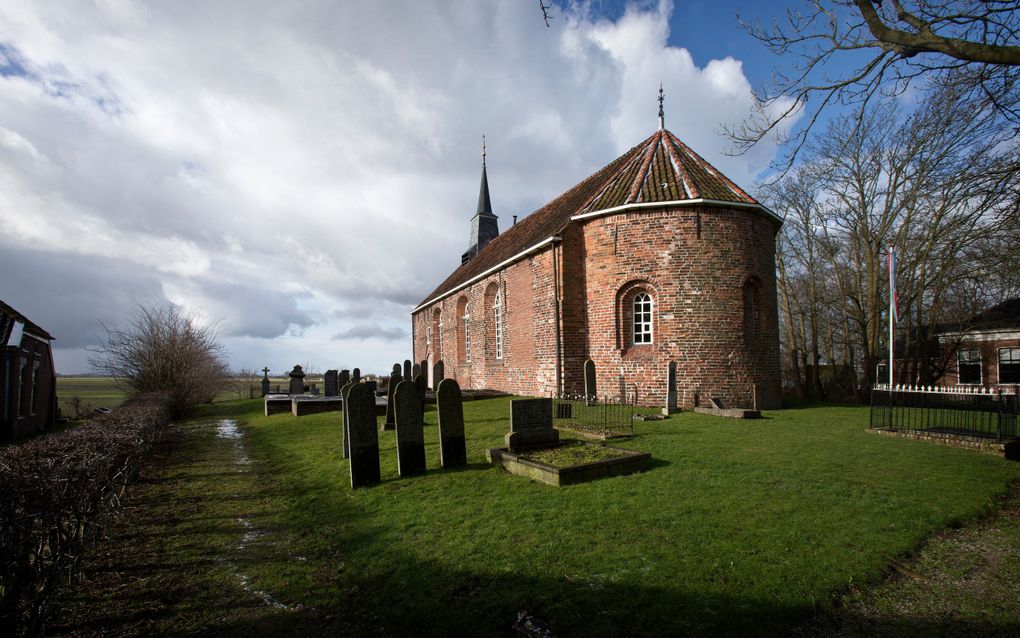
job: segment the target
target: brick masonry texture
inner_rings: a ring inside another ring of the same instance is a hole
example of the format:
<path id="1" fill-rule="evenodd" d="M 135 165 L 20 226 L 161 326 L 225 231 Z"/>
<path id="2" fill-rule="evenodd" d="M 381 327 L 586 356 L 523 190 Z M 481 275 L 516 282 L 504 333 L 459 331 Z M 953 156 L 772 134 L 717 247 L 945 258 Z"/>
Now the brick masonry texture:
<path id="1" fill-rule="evenodd" d="M 562 241 L 519 260 L 452 295 L 417 310 L 412 316 L 415 360 L 444 361 L 447 377 L 454 377 L 463 388 L 490 388 L 522 395 L 546 396 L 556 391 L 558 364 L 563 392 L 583 393 L 583 364 L 589 356 L 596 364 L 598 393 L 616 397 L 624 386 L 643 405 L 664 405 L 668 361 L 676 360 L 678 405 L 689 408 L 714 396 L 722 398 L 730 407 L 752 407 L 752 388 L 757 386 L 757 408 L 770 409 L 780 406 L 780 367 L 774 253 L 777 224 L 758 210 L 700 203 L 696 206 L 649 208 L 570 222 L 559 232 Z M 631 344 L 632 300 L 642 290 L 653 297 L 653 339 L 651 344 Z M 496 359 L 493 302 L 496 289 L 503 293 L 504 357 Z M 471 362 L 464 360 L 464 301 L 470 309 Z M 754 311 L 748 312 L 746 286 L 753 291 Z M 560 336 L 560 354 L 556 352 L 557 328 Z M 430 343 L 426 337 L 429 326 L 434 330 Z"/>

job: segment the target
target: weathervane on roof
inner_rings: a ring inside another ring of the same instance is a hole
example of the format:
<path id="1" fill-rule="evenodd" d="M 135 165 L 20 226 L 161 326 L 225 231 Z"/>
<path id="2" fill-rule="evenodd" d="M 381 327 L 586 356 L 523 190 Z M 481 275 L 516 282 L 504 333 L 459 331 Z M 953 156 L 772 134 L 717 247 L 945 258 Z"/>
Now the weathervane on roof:
<path id="1" fill-rule="evenodd" d="M 662 84 L 660 81 L 659 93 L 658 97 L 659 109 L 658 111 L 659 127 L 660 130 L 664 130 L 664 108 L 663 110 L 664 96 Z"/>
<path id="2" fill-rule="evenodd" d="M 486 164 L 486 147 L 485 136 L 483 133 L 482 137 L 483 139 L 482 152 L 483 168 L 485 168 Z"/>

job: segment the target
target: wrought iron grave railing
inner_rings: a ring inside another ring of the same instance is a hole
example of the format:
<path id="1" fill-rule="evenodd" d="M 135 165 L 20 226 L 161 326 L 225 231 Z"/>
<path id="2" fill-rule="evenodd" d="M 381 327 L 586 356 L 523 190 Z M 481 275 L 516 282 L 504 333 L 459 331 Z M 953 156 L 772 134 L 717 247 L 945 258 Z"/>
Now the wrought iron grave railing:
<path id="1" fill-rule="evenodd" d="M 874 429 L 965 435 L 1002 440 L 1018 437 L 1018 409 L 1016 393 L 979 387 L 963 386 L 945 387 L 941 386 L 875 385 L 871 394 L 870 427 Z"/>

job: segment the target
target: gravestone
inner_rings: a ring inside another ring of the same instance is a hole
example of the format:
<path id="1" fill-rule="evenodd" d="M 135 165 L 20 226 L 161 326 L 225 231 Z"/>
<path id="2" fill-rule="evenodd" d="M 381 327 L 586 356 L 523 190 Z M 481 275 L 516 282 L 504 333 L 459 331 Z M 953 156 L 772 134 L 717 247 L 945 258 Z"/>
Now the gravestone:
<path id="1" fill-rule="evenodd" d="M 433 366 L 433 387 L 438 388 L 440 383 L 444 380 L 444 365 L 442 360 L 438 360 Z"/>
<path id="2" fill-rule="evenodd" d="M 289 395 L 304 394 L 304 380 L 305 374 L 300 365 L 295 365 L 293 369 L 289 374 L 290 379 L 289 390 Z"/>
<path id="3" fill-rule="evenodd" d="M 327 370 L 324 376 L 324 394 L 328 397 L 337 396 L 338 392 L 338 372 L 335 370 Z"/>
<path id="4" fill-rule="evenodd" d="M 423 373 L 419 363 L 414 363 L 412 366 L 412 379 L 416 378 Z"/>
<path id="5" fill-rule="evenodd" d="M 403 381 L 398 384 L 394 393 L 395 408 L 398 473 L 401 477 L 422 474 L 426 471 L 426 461 L 425 454 L 421 396 L 415 384 L 409 381 Z"/>
<path id="6" fill-rule="evenodd" d="M 264 372 L 264 376 L 261 382 L 261 393 L 263 397 L 269 394 L 270 390 L 270 381 L 268 377 L 269 368 L 265 367 L 262 371 Z"/>
<path id="7" fill-rule="evenodd" d="M 677 378 L 676 371 L 677 365 L 675 361 L 670 361 L 667 368 L 666 391 L 666 405 L 661 412 L 667 416 L 677 412 Z"/>
<path id="8" fill-rule="evenodd" d="M 375 380 L 366 380 L 362 382 L 369 386 L 374 396 L 378 390 L 378 382 Z"/>
<path id="9" fill-rule="evenodd" d="M 584 384 L 586 401 L 591 402 L 597 400 L 596 377 L 596 370 L 594 361 L 588 358 L 584 363 Z"/>
<path id="10" fill-rule="evenodd" d="M 412 372 L 412 365 L 410 360 L 404 359 L 403 366 L 402 379 L 409 380 L 413 379 Z"/>
<path id="11" fill-rule="evenodd" d="M 512 452 L 542 447 L 549 447 L 557 445 L 559 441 L 559 432 L 552 426 L 552 400 L 548 398 L 520 399 L 511 400 L 511 431 L 505 435 L 505 445 Z"/>
<path id="12" fill-rule="evenodd" d="M 361 373 L 360 368 L 353 368 L 351 382 L 356 383 L 361 380 Z"/>
<path id="13" fill-rule="evenodd" d="M 394 394 L 396 386 L 402 381 L 400 373 L 395 373 L 389 377 L 387 392 L 387 401 L 385 422 L 382 427 L 383 430 L 393 430 L 395 427 L 395 420 L 394 411 L 395 407 L 394 400 Z"/>
<path id="14" fill-rule="evenodd" d="M 419 373 L 426 377 L 426 381 L 428 380 L 429 368 L 428 360 L 424 360 L 419 363 Z"/>
<path id="15" fill-rule="evenodd" d="M 341 370 L 338 376 L 338 388 L 351 382 L 351 374 L 349 370 Z"/>
<path id="16" fill-rule="evenodd" d="M 438 422 L 440 441 L 440 457 L 442 468 L 459 467 L 467 465 L 462 398 L 459 386 L 453 378 L 442 381 L 438 386 L 436 392 L 436 401 L 438 413 Z"/>
<path id="17" fill-rule="evenodd" d="M 355 384 L 349 389 L 345 409 L 348 420 L 351 488 L 355 488 L 377 484 L 380 480 L 379 450 L 376 423 L 374 398 L 365 384 Z"/>
<path id="18" fill-rule="evenodd" d="M 350 389 L 356 384 L 348 383 L 343 386 L 340 391 L 340 395 L 342 400 L 342 420 L 341 437 L 342 441 L 341 450 L 341 458 L 345 459 L 350 457 L 349 422 L 348 397 Z"/>
<path id="19" fill-rule="evenodd" d="M 421 410 L 422 416 L 424 416 L 425 408 L 425 402 L 427 387 L 427 381 L 423 375 L 420 374 L 415 377 L 413 382 L 419 394 L 421 402 Z"/>
<path id="20" fill-rule="evenodd" d="M 391 376 L 396 375 L 400 375 L 401 373 L 401 366 L 399 363 L 395 363 L 392 368 L 390 377 Z"/>

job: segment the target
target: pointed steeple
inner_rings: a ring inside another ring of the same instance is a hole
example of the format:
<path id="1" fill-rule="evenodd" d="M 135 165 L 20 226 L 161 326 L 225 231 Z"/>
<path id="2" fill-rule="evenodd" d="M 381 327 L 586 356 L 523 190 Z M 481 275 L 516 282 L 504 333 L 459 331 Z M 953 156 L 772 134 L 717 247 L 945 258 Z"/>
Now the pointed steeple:
<path id="1" fill-rule="evenodd" d="M 462 256 L 462 263 L 466 262 L 479 252 L 487 243 L 499 235 L 497 216 L 492 212 L 492 208 L 487 180 L 485 136 L 483 134 L 482 157 L 482 171 L 478 201 L 476 213 L 472 219 L 468 250 Z"/>
<path id="2" fill-rule="evenodd" d="M 661 82 L 660 83 L 658 99 L 659 106 L 658 115 L 659 129 L 660 131 L 664 130 L 664 110 L 663 106 L 664 102 L 664 97 L 663 88 Z"/>

